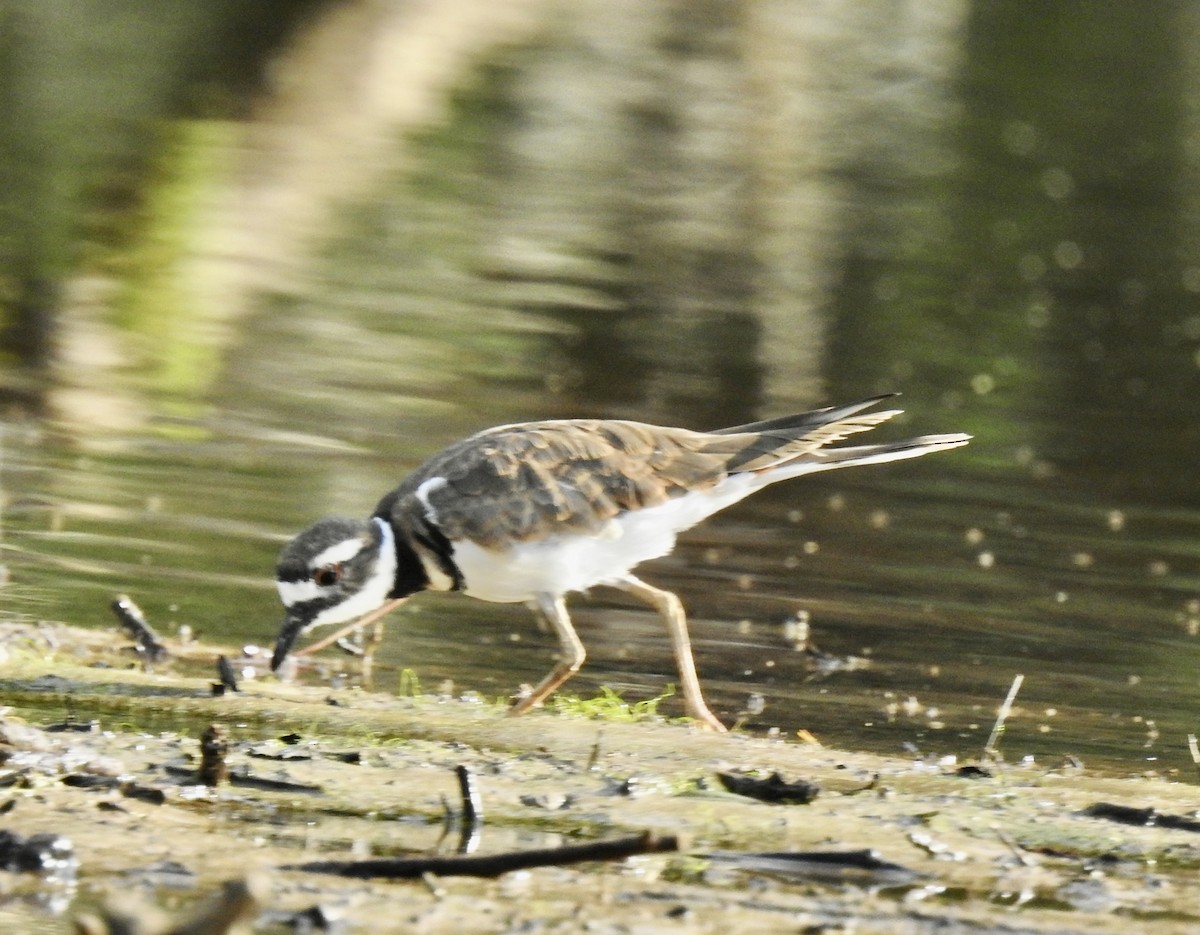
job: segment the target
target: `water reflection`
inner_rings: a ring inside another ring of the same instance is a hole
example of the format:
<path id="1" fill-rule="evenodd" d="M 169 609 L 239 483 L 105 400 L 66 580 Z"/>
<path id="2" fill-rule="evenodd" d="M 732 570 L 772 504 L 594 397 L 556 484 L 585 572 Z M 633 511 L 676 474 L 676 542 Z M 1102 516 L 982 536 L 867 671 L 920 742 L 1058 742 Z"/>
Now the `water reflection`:
<path id="1" fill-rule="evenodd" d="M 501 55 L 457 101 L 452 124 L 408 141 L 409 170 L 389 173 L 343 211 L 315 261 L 235 323 L 204 394 L 174 400 L 128 387 L 158 419 L 124 436 L 59 436 L 54 425 L 15 423 L 4 431 L 5 540 L 10 612 L 107 626 L 110 595 L 127 589 L 164 629 L 177 622 L 226 641 L 269 641 L 279 621 L 269 573 L 282 540 L 326 512 L 363 514 L 415 464 L 454 439 L 492 423 L 589 413 L 705 427 L 901 389 L 908 423 L 882 432 L 973 431 L 971 448 L 919 462 L 833 474 L 772 489 L 709 522 L 645 577 L 682 595 L 694 619 L 697 661 L 712 705 L 729 720 L 759 691 L 767 707 L 749 722 L 873 749 L 977 753 L 1014 673 L 1027 677 L 1002 747 L 1009 756 L 1081 754 L 1127 768 L 1184 766 L 1200 617 L 1196 555 L 1197 251 L 1189 182 L 1197 157 L 1188 108 L 1192 21 L 1175 7 L 1085 14 L 1080 6 L 1034 18 L 1023 4 L 940 5 L 941 15 L 883 26 L 834 16 L 823 41 L 779 10 L 757 24 L 755 55 L 730 42 L 729 10 L 709 9 L 684 23 L 651 9 L 618 24 L 621 7 L 560 25 L 545 42 Z M 533 629 L 524 611 L 427 594 L 403 609 L 384 649 L 383 680 L 409 666 L 423 682 L 500 695 L 543 674 L 553 641 Z M 658 694 L 673 676 L 669 647 L 653 616 L 598 593 L 573 612 L 592 657 L 572 689 L 609 685 L 638 697 Z M 817 676 L 783 630 L 798 611 L 808 614 L 820 649 L 870 664 Z M 740 93 L 750 57 L 766 99 Z M 885 70 L 848 54 L 865 42 Z"/>

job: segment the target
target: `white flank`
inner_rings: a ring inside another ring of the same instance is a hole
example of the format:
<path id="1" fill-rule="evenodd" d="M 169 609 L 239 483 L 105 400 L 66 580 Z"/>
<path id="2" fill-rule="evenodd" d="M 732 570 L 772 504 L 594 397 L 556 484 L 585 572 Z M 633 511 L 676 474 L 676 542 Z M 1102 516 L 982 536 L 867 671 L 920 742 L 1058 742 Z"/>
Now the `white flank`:
<path id="1" fill-rule="evenodd" d="M 531 600 L 538 594 L 558 594 L 584 590 L 622 577 L 643 561 L 669 554 L 674 547 L 677 534 L 757 490 L 764 482 L 761 475 L 735 474 L 709 490 L 694 491 L 660 505 L 617 516 L 599 535 L 585 536 L 565 534 L 534 542 L 520 543 L 507 550 L 489 550 L 467 540 L 454 543 L 454 560 L 464 576 L 466 594 L 483 600 L 508 603 Z"/>

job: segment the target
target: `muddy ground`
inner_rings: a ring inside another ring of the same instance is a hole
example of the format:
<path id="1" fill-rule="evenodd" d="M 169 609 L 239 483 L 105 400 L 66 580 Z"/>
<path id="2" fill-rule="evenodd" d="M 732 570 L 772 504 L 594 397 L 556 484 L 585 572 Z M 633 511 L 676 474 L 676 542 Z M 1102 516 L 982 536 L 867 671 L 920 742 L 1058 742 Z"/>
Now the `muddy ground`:
<path id="1" fill-rule="evenodd" d="M 70 839 L 58 872 L 0 872 L 0 932 L 69 932 L 77 918 L 114 903 L 185 920 L 228 880 L 248 880 L 256 898 L 242 929 L 286 932 L 318 922 L 346 932 L 852 932 L 857 933 L 994 932 L 1192 932 L 1200 921 L 1200 826 L 1194 820 L 1200 789 L 1182 781 L 1100 775 L 1070 764 L 987 764 L 986 770 L 830 749 L 797 740 L 711 734 L 682 723 L 623 723 L 543 712 L 511 720 L 495 704 L 253 680 L 215 697 L 209 679 L 178 674 L 222 650 L 193 646 L 152 674 L 141 670 L 118 635 L 13 623 L 0 630 L 0 698 L 7 707 L 0 758 L 0 826 L 21 841 L 47 832 Z M 570 845 L 642 833 L 680 837 L 678 852 L 519 870 L 488 879 L 427 874 L 412 881 L 358 880 L 282 867 L 318 860 L 455 855 L 467 844 L 476 856 Z M 772 804 L 726 791 L 717 774 L 764 779 L 777 771 L 784 780 L 816 782 L 820 792 L 810 804 Z M 215 723 L 226 737 L 232 781 L 210 788 L 196 783 L 201 735 Z M 845 853 L 871 848 L 884 865 L 765 862 L 745 855 L 785 852 Z M 465 765 L 477 792 L 484 817 L 474 838 L 464 834 L 456 769 Z M 1154 811 L 1154 816 L 1094 808 L 1099 803 Z"/>

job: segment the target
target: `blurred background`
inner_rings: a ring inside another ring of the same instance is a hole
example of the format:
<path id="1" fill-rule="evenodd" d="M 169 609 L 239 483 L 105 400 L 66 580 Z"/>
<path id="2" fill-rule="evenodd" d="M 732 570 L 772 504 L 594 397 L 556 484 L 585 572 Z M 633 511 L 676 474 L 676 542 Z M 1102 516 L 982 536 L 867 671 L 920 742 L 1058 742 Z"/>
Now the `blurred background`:
<path id="1" fill-rule="evenodd" d="M 711 705 L 725 720 L 887 753 L 978 755 L 1014 674 L 1026 679 L 1001 749 L 1054 765 L 1069 755 L 1124 771 L 1189 769 L 1200 647 L 1200 9 L 1194 2 L 951 0 L 792 3 L 787 0 L 177 0 L 3 0 L 0 13 L 0 615 L 111 627 L 110 597 L 126 590 L 165 632 L 184 624 L 212 642 L 270 644 L 281 618 L 270 573 L 282 542 L 329 512 L 363 515 L 420 460 L 461 436 L 499 422 L 594 414 L 706 429 L 898 390 L 906 413 L 877 436 L 966 431 L 977 437 L 966 450 L 780 485 L 711 520 L 643 576 L 680 593 L 692 616 L 698 665 Z M 545 674 L 556 646 L 524 609 L 427 594 L 394 615 L 376 684 L 394 688 L 406 666 L 426 687 L 498 697 Z M 658 695 L 675 679 L 668 643 L 654 615 L 603 592 L 572 602 L 590 662 L 567 690 L 589 696 L 608 685 L 633 701 Z"/>

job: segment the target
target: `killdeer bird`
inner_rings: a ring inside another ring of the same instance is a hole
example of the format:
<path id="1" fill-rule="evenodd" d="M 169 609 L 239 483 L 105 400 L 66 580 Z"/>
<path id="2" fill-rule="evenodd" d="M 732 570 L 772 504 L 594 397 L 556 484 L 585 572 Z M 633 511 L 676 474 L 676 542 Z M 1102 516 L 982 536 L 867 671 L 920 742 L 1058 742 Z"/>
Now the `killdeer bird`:
<path id="1" fill-rule="evenodd" d="M 706 432 L 609 420 L 560 420 L 506 425 L 479 432 L 433 456 L 380 501 L 370 519 L 325 518 L 301 533 L 281 551 L 276 580 L 286 614 L 273 654 L 272 669 L 278 669 L 300 634 L 323 625 L 356 621 L 348 630 L 375 619 L 421 590 L 456 590 L 487 602 L 527 602 L 547 619 L 559 639 L 562 655 L 550 673 L 509 711 L 520 715 L 544 701 L 582 666 L 586 653 L 565 608 L 564 595 L 602 585 L 619 589 L 655 608 L 668 628 L 679 672 L 681 693 L 688 715 L 714 730 L 726 729 L 704 702 L 696 673 L 683 608 L 675 594 L 651 586 L 632 574 L 638 564 L 671 553 L 678 534 L 771 483 L 820 471 L 910 458 L 967 444 L 970 435 L 932 435 L 878 445 L 829 447 L 898 415 L 898 410 L 866 411 L 888 397 Z"/>

